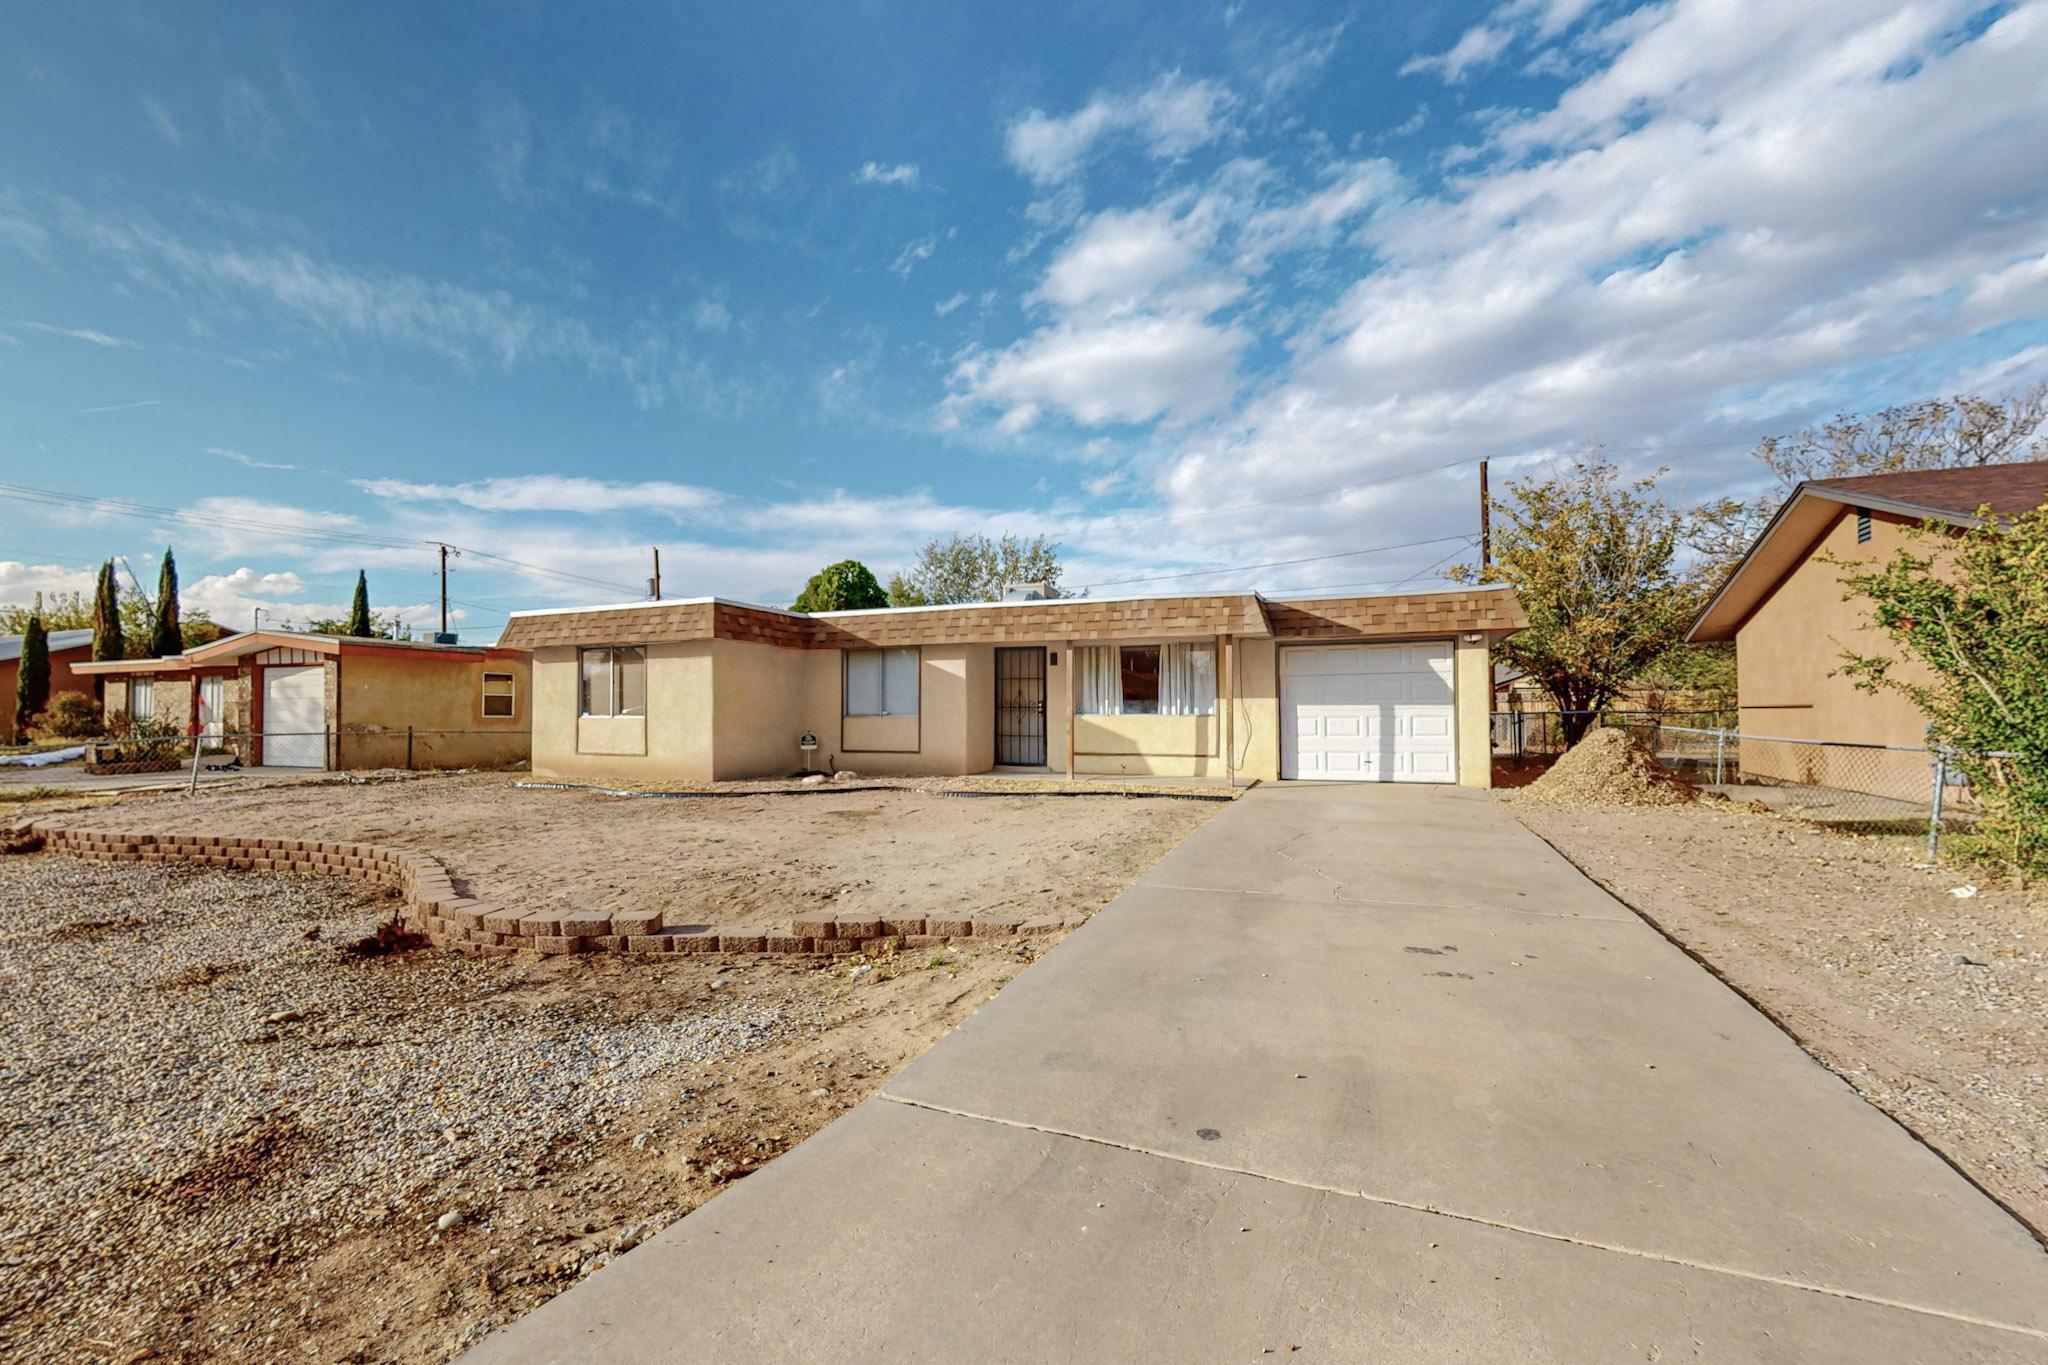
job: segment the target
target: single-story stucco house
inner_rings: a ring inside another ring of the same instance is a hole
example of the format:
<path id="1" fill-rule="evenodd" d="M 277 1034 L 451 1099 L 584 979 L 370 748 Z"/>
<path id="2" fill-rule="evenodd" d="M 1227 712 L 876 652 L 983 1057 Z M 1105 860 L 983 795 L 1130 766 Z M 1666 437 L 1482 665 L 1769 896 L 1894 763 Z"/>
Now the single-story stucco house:
<path id="1" fill-rule="evenodd" d="M 92 693 L 93 683 L 74 674 L 73 665 L 89 660 L 94 632 L 88 629 L 50 631 L 47 636 L 50 665 L 50 697 L 65 692 Z M 24 636 L 0 636 L 0 743 L 20 743 L 23 738 L 15 733 L 14 719 L 20 657 Z"/>
<path id="2" fill-rule="evenodd" d="M 107 716 L 149 717 L 214 737 L 246 762 L 262 766 L 349 769 L 393 767 L 505 767 L 529 756 L 529 662 L 524 650 L 259 630 L 224 638 L 168 657 L 82 664 L 77 672 L 104 682 L 103 703 Z"/>
<path id="3" fill-rule="evenodd" d="M 1208 778 L 1381 780 L 1489 785 L 1490 647 L 1527 623 L 1511 589 L 1488 587 L 1410 594 L 1269 600 L 1253 592 L 1047 600 L 803 614 L 712 598 L 513 613 L 500 642 L 532 651 L 534 770 L 565 779 L 691 783 L 789 774 L 810 764 L 884 775 L 964 775 L 999 769 Z"/>
<path id="4" fill-rule="evenodd" d="M 1844 651 L 1897 653 L 1858 601 L 1845 599 L 1842 566 L 1884 562 L 1909 543 L 1910 530 L 1932 520 L 1959 527 L 1977 524 L 1981 507 L 1993 518 L 2013 517 L 2048 501 L 2048 460 L 2000 465 L 1889 473 L 1802 483 L 1796 488 L 1699 616 L 1687 638 L 1693 643 L 1735 642 L 1741 730 L 1748 735 L 1869 745 L 1924 746 L 1926 719 L 1902 694 L 1861 692 L 1840 672 Z M 1926 791 L 1928 762 L 1924 755 L 1872 753 L 1744 742 L 1741 762 L 1745 776 L 1916 796 Z"/>

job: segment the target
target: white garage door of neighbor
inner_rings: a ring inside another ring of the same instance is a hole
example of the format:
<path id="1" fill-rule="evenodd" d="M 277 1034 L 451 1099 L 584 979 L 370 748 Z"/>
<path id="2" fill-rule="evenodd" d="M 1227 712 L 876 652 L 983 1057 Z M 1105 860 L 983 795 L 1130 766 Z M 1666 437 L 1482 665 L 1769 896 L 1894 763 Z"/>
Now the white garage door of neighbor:
<path id="1" fill-rule="evenodd" d="M 1457 780 L 1452 644 L 1448 640 L 1418 643 L 1282 647 L 1279 652 L 1281 720 L 1281 775 L 1283 779 L 1449 783 Z"/>
<path id="2" fill-rule="evenodd" d="M 324 718 L 324 668 L 319 665 L 284 667 L 270 667 L 263 670 L 263 766 L 324 768 L 326 745 Z"/>

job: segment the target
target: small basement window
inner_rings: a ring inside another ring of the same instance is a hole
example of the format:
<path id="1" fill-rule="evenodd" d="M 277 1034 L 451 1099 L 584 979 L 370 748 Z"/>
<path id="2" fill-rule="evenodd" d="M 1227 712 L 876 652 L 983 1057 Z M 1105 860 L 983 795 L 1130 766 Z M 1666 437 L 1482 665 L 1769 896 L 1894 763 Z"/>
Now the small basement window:
<path id="1" fill-rule="evenodd" d="M 482 676 L 482 715 L 487 718 L 512 718 L 516 713 L 515 676 L 508 673 L 485 672 Z"/>
<path id="2" fill-rule="evenodd" d="M 579 714 L 598 717 L 645 716 L 646 701 L 645 650 L 639 647 L 606 647 L 579 650 L 580 684 Z"/>
<path id="3" fill-rule="evenodd" d="M 1856 539 L 1858 543 L 1868 543 L 1872 537 L 1872 517 L 1868 509 L 1858 508 L 1856 512 Z"/>
<path id="4" fill-rule="evenodd" d="M 918 688 L 919 649 L 914 648 L 851 650 L 845 652 L 845 714 L 849 716 L 917 716 L 919 703 Z"/>

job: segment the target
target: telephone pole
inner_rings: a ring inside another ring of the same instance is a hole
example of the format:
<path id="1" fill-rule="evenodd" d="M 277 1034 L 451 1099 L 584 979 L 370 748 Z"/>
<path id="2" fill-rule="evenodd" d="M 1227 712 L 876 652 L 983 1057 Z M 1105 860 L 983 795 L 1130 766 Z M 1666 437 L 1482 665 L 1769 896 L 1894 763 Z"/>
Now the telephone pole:
<path id="1" fill-rule="evenodd" d="M 1488 487 L 1488 461 L 1483 458 L 1479 462 L 1480 530 L 1480 544 L 1483 571 L 1491 566 L 1490 540 L 1490 501 Z"/>
<path id="2" fill-rule="evenodd" d="M 440 544 L 439 548 L 440 606 L 440 635 L 445 636 L 448 631 L 447 565 L 449 552 L 447 544 Z"/>
<path id="3" fill-rule="evenodd" d="M 651 598 L 655 601 L 660 601 L 662 596 L 661 587 L 661 576 L 659 547 L 651 547 L 652 553 L 653 574 L 650 580 L 650 590 Z"/>

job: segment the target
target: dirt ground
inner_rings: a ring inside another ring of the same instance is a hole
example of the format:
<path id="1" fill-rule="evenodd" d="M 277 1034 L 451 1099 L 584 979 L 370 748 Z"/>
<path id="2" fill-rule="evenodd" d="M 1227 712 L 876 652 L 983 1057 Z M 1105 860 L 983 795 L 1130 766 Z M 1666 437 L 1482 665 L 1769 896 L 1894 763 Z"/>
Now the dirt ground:
<path id="1" fill-rule="evenodd" d="M 1921 852 L 1913 840 L 1829 833 L 1788 818 L 1715 803 L 1660 808 L 1556 807 L 1510 797 L 1520 819 L 1772 1014 L 1810 1053 L 1935 1148 L 2042 1234 L 2048 1234 L 2048 904 L 1951 868 L 1915 867 Z M 1978 894 L 1960 899 L 1951 890 L 1974 884 Z"/>
<path id="2" fill-rule="evenodd" d="M 514 774 L 463 774 L 345 785 L 297 785 L 132 797 L 77 818 L 79 823 L 113 827 L 131 810 L 152 829 L 368 841 L 432 853 L 475 897 L 517 908 L 664 909 L 668 923 L 780 928 L 805 910 L 1019 912 L 1032 916 L 1091 913 L 1217 808 L 1212 802 L 1158 798 L 943 795 L 915 784 L 789 796 L 766 792 L 698 799 L 626 799 L 591 792 L 517 788 Z"/>
<path id="3" fill-rule="evenodd" d="M 445 1360 L 667 1225 L 863 1099 L 1052 945 L 1048 937 L 861 958 L 468 959 L 429 950 L 362 963 L 336 950 L 389 909 L 336 882 L 26 856 L 0 859 L 0 1072 L 18 1114 L 0 1134 L 0 1259 L 11 1287 L 0 1307 L 0 1358 L 30 1360 Z M 670 803 L 512 790 L 504 778 L 468 777 L 148 800 L 148 828 L 247 830 L 376 840 L 434 851 L 485 894 L 514 903 L 684 906 L 707 923 L 756 922 L 812 905 L 1088 911 L 1100 906 L 1218 807 L 1174 800 L 953 800 L 900 791 Z M 144 814 L 126 801 L 76 816 L 111 827 Z"/>

